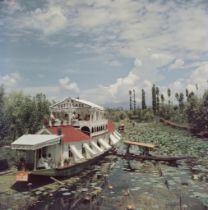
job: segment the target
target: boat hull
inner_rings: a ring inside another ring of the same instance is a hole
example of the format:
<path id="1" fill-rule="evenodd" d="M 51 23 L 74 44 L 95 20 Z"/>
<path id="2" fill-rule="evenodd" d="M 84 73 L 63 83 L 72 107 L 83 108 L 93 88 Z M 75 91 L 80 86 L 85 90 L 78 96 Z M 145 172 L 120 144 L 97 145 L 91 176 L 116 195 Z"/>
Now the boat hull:
<path id="1" fill-rule="evenodd" d="M 111 151 L 107 151 L 102 154 L 96 157 L 80 163 L 78 163 L 74 165 L 66 167 L 60 168 L 48 169 L 44 169 L 33 171 L 30 172 L 30 175 L 46 176 L 61 177 L 70 177 L 78 174 L 88 167 L 89 166 L 95 163 L 104 156 L 108 154 Z"/>

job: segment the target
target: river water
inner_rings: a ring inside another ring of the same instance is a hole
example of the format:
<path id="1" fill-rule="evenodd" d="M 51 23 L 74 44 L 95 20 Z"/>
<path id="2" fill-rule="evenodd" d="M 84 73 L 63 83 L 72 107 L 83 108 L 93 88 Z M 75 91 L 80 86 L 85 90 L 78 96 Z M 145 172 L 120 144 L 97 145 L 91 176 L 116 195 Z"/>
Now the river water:
<path id="1" fill-rule="evenodd" d="M 178 166 L 170 166 L 164 163 L 157 163 L 149 161 L 140 162 L 138 161 L 129 161 L 113 156 L 107 156 L 96 165 L 92 166 L 77 177 L 73 178 L 78 180 L 73 183 L 73 184 L 61 186 L 57 189 L 51 190 L 43 188 L 36 191 L 36 196 L 38 196 L 38 201 L 27 208 L 31 210 L 68 209 L 75 210 L 124 210 L 128 209 L 143 210 L 151 210 L 155 209 L 160 210 L 180 210 L 184 209 L 191 210 L 203 210 L 208 209 L 208 185 L 207 180 L 200 180 L 199 178 L 200 172 L 195 172 L 191 171 L 189 166 L 184 162 L 180 162 Z"/>

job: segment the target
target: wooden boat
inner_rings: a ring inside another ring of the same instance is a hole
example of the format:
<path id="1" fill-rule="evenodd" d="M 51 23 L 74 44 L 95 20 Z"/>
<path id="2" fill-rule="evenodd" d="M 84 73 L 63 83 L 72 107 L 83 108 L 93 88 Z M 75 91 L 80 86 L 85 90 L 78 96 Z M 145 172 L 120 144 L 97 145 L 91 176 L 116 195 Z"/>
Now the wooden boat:
<path id="1" fill-rule="evenodd" d="M 193 158 L 194 157 L 186 156 L 157 156 L 150 154 L 150 151 L 157 147 L 156 145 L 152 144 L 148 144 L 141 142 L 127 141 L 122 142 L 127 145 L 127 147 L 126 154 L 122 155 L 118 155 L 128 160 L 148 160 L 163 161 L 171 163 L 176 163 L 176 161 L 180 160 Z M 130 147 L 133 146 L 137 146 L 141 148 L 142 148 L 142 153 L 138 154 L 134 154 L 130 152 Z"/>
<path id="2" fill-rule="evenodd" d="M 43 129 L 34 134 L 27 134 L 22 136 L 11 144 L 12 148 L 16 150 L 19 159 L 20 159 L 18 167 L 17 177 L 17 181 L 27 181 L 29 175 L 36 175 L 60 177 L 61 176 L 72 176 L 79 173 L 88 166 L 95 163 L 100 158 L 105 155 L 110 151 L 114 149 L 121 139 L 120 133 L 116 131 L 114 123 L 104 118 L 104 108 L 88 101 L 78 99 L 66 98 L 66 99 L 50 107 L 51 114 L 47 124 L 46 122 Z"/>

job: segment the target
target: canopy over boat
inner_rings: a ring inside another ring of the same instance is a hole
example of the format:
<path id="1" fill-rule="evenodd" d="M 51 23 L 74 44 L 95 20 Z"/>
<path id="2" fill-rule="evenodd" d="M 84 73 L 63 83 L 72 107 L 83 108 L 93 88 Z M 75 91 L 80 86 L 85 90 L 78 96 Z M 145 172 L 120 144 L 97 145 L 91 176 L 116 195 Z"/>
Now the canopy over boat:
<path id="1" fill-rule="evenodd" d="M 112 147 L 103 139 L 101 138 L 97 141 L 106 149 L 110 149 Z"/>
<path id="2" fill-rule="evenodd" d="M 12 148 L 12 149 L 23 150 L 35 150 L 48 146 L 54 145 L 59 143 L 61 138 L 61 136 L 55 135 L 47 135 L 27 134 L 29 135 L 24 135 L 19 138 L 11 144 Z"/>
<path id="3" fill-rule="evenodd" d="M 110 139 L 112 144 L 114 144 L 118 143 L 120 139 L 119 138 L 114 136 L 115 135 L 110 134 Z"/>

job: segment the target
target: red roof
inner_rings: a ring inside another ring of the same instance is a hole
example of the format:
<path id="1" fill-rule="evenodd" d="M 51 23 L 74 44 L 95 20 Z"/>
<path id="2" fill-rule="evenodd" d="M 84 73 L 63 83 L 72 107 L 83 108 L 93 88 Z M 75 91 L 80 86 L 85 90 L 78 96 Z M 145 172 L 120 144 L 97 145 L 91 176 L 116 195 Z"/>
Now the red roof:
<path id="1" fill-rule="evenodd" d="M 108 132 L 112 133 L 113 132 L 114 132 L 116 127 L 114 123 L 112 122 L 114 121 L 109 120 L 108 122 L 107 129 L 108 127 Z"/>
<path id="2" fill-rule="evenodd" d="M 63 136 L 63 139 L 64 143 L 71 142 L 76 142 L 80 141 L 89 140 L 90 138 L 91 137 L 87 135 L 78 129 L 75 128 L 71 126 L 57 126 L 59 127 L 55 126 L 57 127 L 51 127 L 47 128 L 51 133 L 57 135 L 58 133 L 58 129 L 61 129 L 61 132 Z"/>
<path id="3" fill-rule="evenodd" d="M 53 127 L 49 127 L 47 128 L 52 134 L 57 135 L 58 133 L 58 129 L 61 129 L 61 134 L 63 135 L 63 139 L 64 143 L 71 142 L 77 142 L 86 140 L 90 140 L 91 139 L 88 135 L 84 133 L 80 130 L 71 126 L 55 126 Z M 111 133 L 115 131 L 115 124 L 111 121 L 109 119 L 107 127 L 109 133 Z"/>

